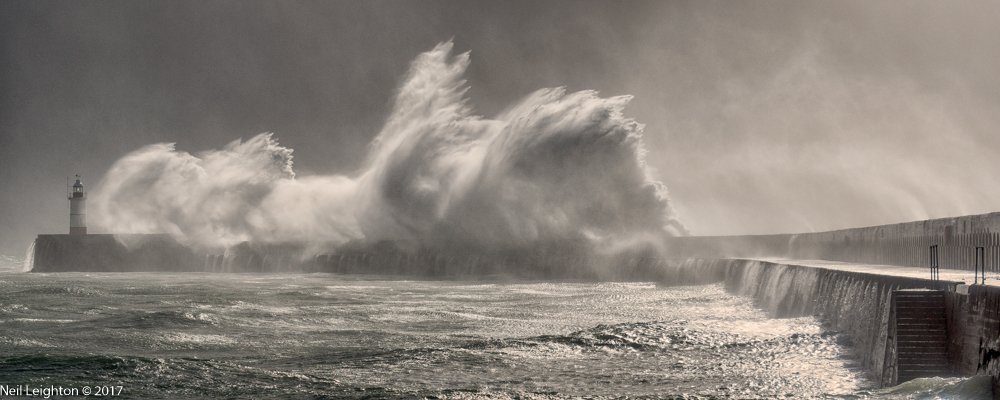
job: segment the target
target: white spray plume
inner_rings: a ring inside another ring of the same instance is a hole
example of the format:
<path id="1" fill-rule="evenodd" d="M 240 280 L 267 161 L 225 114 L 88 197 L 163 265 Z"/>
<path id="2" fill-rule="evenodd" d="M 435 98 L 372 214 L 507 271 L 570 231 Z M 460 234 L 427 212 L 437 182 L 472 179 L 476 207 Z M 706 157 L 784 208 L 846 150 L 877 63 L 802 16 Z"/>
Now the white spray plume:
<path id="1" fill-rule="evenodd" d="M 296 177 L 292 167 L 292 150 L 280 146 L 269 132 L 196 155 L 178 151 L 170 144 L 154 144 L 135 151 L 115 163 L 94 192 L 94 210 L 100 226 L 112 232 L 169 233 L 187 243 L 208 246 L 229 246 L 243 241 L 343 243 L 354 240 L 393 240 L 417 246 L 517 246 L 549 241 L 583 239 L 602 244 L 640 236 L 685 234 L 685 230 L 675 217 L 663 185 L 652 179 L 644 160 L 641 124 L 621 114 L 630 96 L 603 98 L 591 90 L 568 94 L 562 89 L 541 89 L 491 120 L 473 115 L 465 96 L 468 87 L 462 77 L 469 64 L 468 53 L 452 56 L 449 41 L 417 57 L 397 95 L 390 117 L 373 143 L 362 173 L 353 177 L 339 175 Z"/>

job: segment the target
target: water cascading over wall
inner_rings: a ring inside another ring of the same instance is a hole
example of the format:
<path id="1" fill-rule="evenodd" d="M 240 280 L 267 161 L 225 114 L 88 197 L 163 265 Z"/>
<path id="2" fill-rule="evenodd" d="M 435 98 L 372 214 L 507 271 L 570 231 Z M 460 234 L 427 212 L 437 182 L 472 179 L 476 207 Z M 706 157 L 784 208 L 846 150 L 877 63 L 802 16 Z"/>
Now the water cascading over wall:
<path id="1" fill-rule="evenodd" d="M 876 381 L 885 383 L 884 371 L 891 371 L 894 358 L 886 356 L 889 331 L 891 297 L 893 290 L 919 288 L 944 289 L 953 284 L 946 282 L 934 282 L 918 279 L 885 276 L 759 261 L 734 259 L 722 260 L 695 260 L 683 261 L 675 266 L 667 283 L 708 283 L 713 280 L 724 283 L 728 292 L 753 298 L 757 305 L 774 317 L 782 318 L 814 315 L 829 327 L 846 335 L 850 340 L 858 360 Z"/>

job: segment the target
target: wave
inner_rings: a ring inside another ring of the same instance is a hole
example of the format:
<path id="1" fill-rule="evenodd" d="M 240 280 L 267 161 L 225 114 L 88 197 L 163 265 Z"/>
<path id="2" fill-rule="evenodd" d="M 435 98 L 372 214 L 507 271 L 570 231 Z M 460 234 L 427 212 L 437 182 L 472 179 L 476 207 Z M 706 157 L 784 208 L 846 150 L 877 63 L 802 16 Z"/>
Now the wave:
<path id="1" fill-rule="evenodd" d="M 919 378 L 905 382 L 897 386 L 876 391 L 873 397 L 888 399 L 955 399 L 972 400 L 981 399 L 985 400 L 993 398 L 992 385 L 992 377 L 985 375 L 966 378 L 945 378 L 941 377 Z"/>
<path id="2" fill-rule="evenodd" d="M 563 335 L 544 335 L 525 338 L 495 339 L 469 344 L 465 348 L 476 349 L 531 348 L 555 345 L 567 346 L 585 350 L 659 352 L 698 350 L 721 350 L 735 348 L 782 348 L 788 346 L 805 346 L 837 340 L 836 332 L 809 333 L 793 333 L 767 338 L 750 338 L 739 335 L 705 331 L 688 325 L 687 321 L 672 321 L 670 322 L 637 322 L 597 326 Z"/>
<path id="3" fill-rule="evenodd" d="M 338 245 L 353 241 L 374 242 L 389 240 L 414 246 L 508 248 L 549 241 L 584 240 L 607 250 L 687 232 L 674 213 L 664 185 L 653 178 L 645 161 L 642 125 L 622 113 L 631 96 L 600 97 L 594 90 L 569 93 L 560 88 L 538 90 L 492 118 L 479 117 L 469 105 L 464 75 L 470 63 L 469 53 L 453 55 L 450 41 L 416 57 L 397 94 L 386 123 L 373 141 L 363 166 L 357 174 L 299 176 L 293 169 L 292 149 L 281 146 L 270 132 L 230 143 L 222 149 L 192 154 L 177 150 L 173 144 L 152 144 L 127 155 L 113 164 L 92 195 L 97 224 L 113 232 L 168 233 L 191 245 L 224 247 L 247 241 L 262 243 L 310 242 Z"/>
<path id="4" fill-rule="evenodd" d="M 127 313 L 86 321 L 95 326 L 117 329 L 150 329 L 180 327 L 209 326 L 217 324 L 216 318 L 209 313 L 176 311 L 158 311 L 154 312 L 138 311 L 132 311 Z"/>

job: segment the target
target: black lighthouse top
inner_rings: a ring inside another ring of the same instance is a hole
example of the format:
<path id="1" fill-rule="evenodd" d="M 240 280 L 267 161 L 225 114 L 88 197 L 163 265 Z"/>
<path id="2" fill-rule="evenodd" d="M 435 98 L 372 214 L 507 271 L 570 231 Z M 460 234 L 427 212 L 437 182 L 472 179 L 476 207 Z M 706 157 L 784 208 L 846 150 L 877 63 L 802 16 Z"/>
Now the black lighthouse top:
<path id="1" fill-rule="evenodd" d="M 76 175 L 76 180 L 72 187 L 72 197 L 75 198 L 84 197 L 83 184 L 80 175 Z"/>

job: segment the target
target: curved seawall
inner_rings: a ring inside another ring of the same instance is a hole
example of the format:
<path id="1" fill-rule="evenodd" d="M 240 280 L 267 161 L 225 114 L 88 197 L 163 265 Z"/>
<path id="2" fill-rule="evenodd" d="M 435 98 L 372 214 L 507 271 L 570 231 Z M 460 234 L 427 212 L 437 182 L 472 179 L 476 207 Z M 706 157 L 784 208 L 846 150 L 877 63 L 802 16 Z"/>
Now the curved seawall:
<path id="1" fill-rule="evenodd" d="M 848 337 L 860 364 L 868 371 L 871 378 L 885 386 L 895 384 L 895 357 L 891 339 L 892 298 L 893 290 L 909 289 L 953 290 L 956 283 L 837 270 L 746 259 L 728 259 L 724 260 L 689 260 L 677 265 L 675 275 L 679 282 L 704 282 L 713 279 L 723 282 L 728 291 L 753 298 L 758 306 L 777 318 L 797 317 L 812 315 L 817 316 L 824 324 Z"/>

